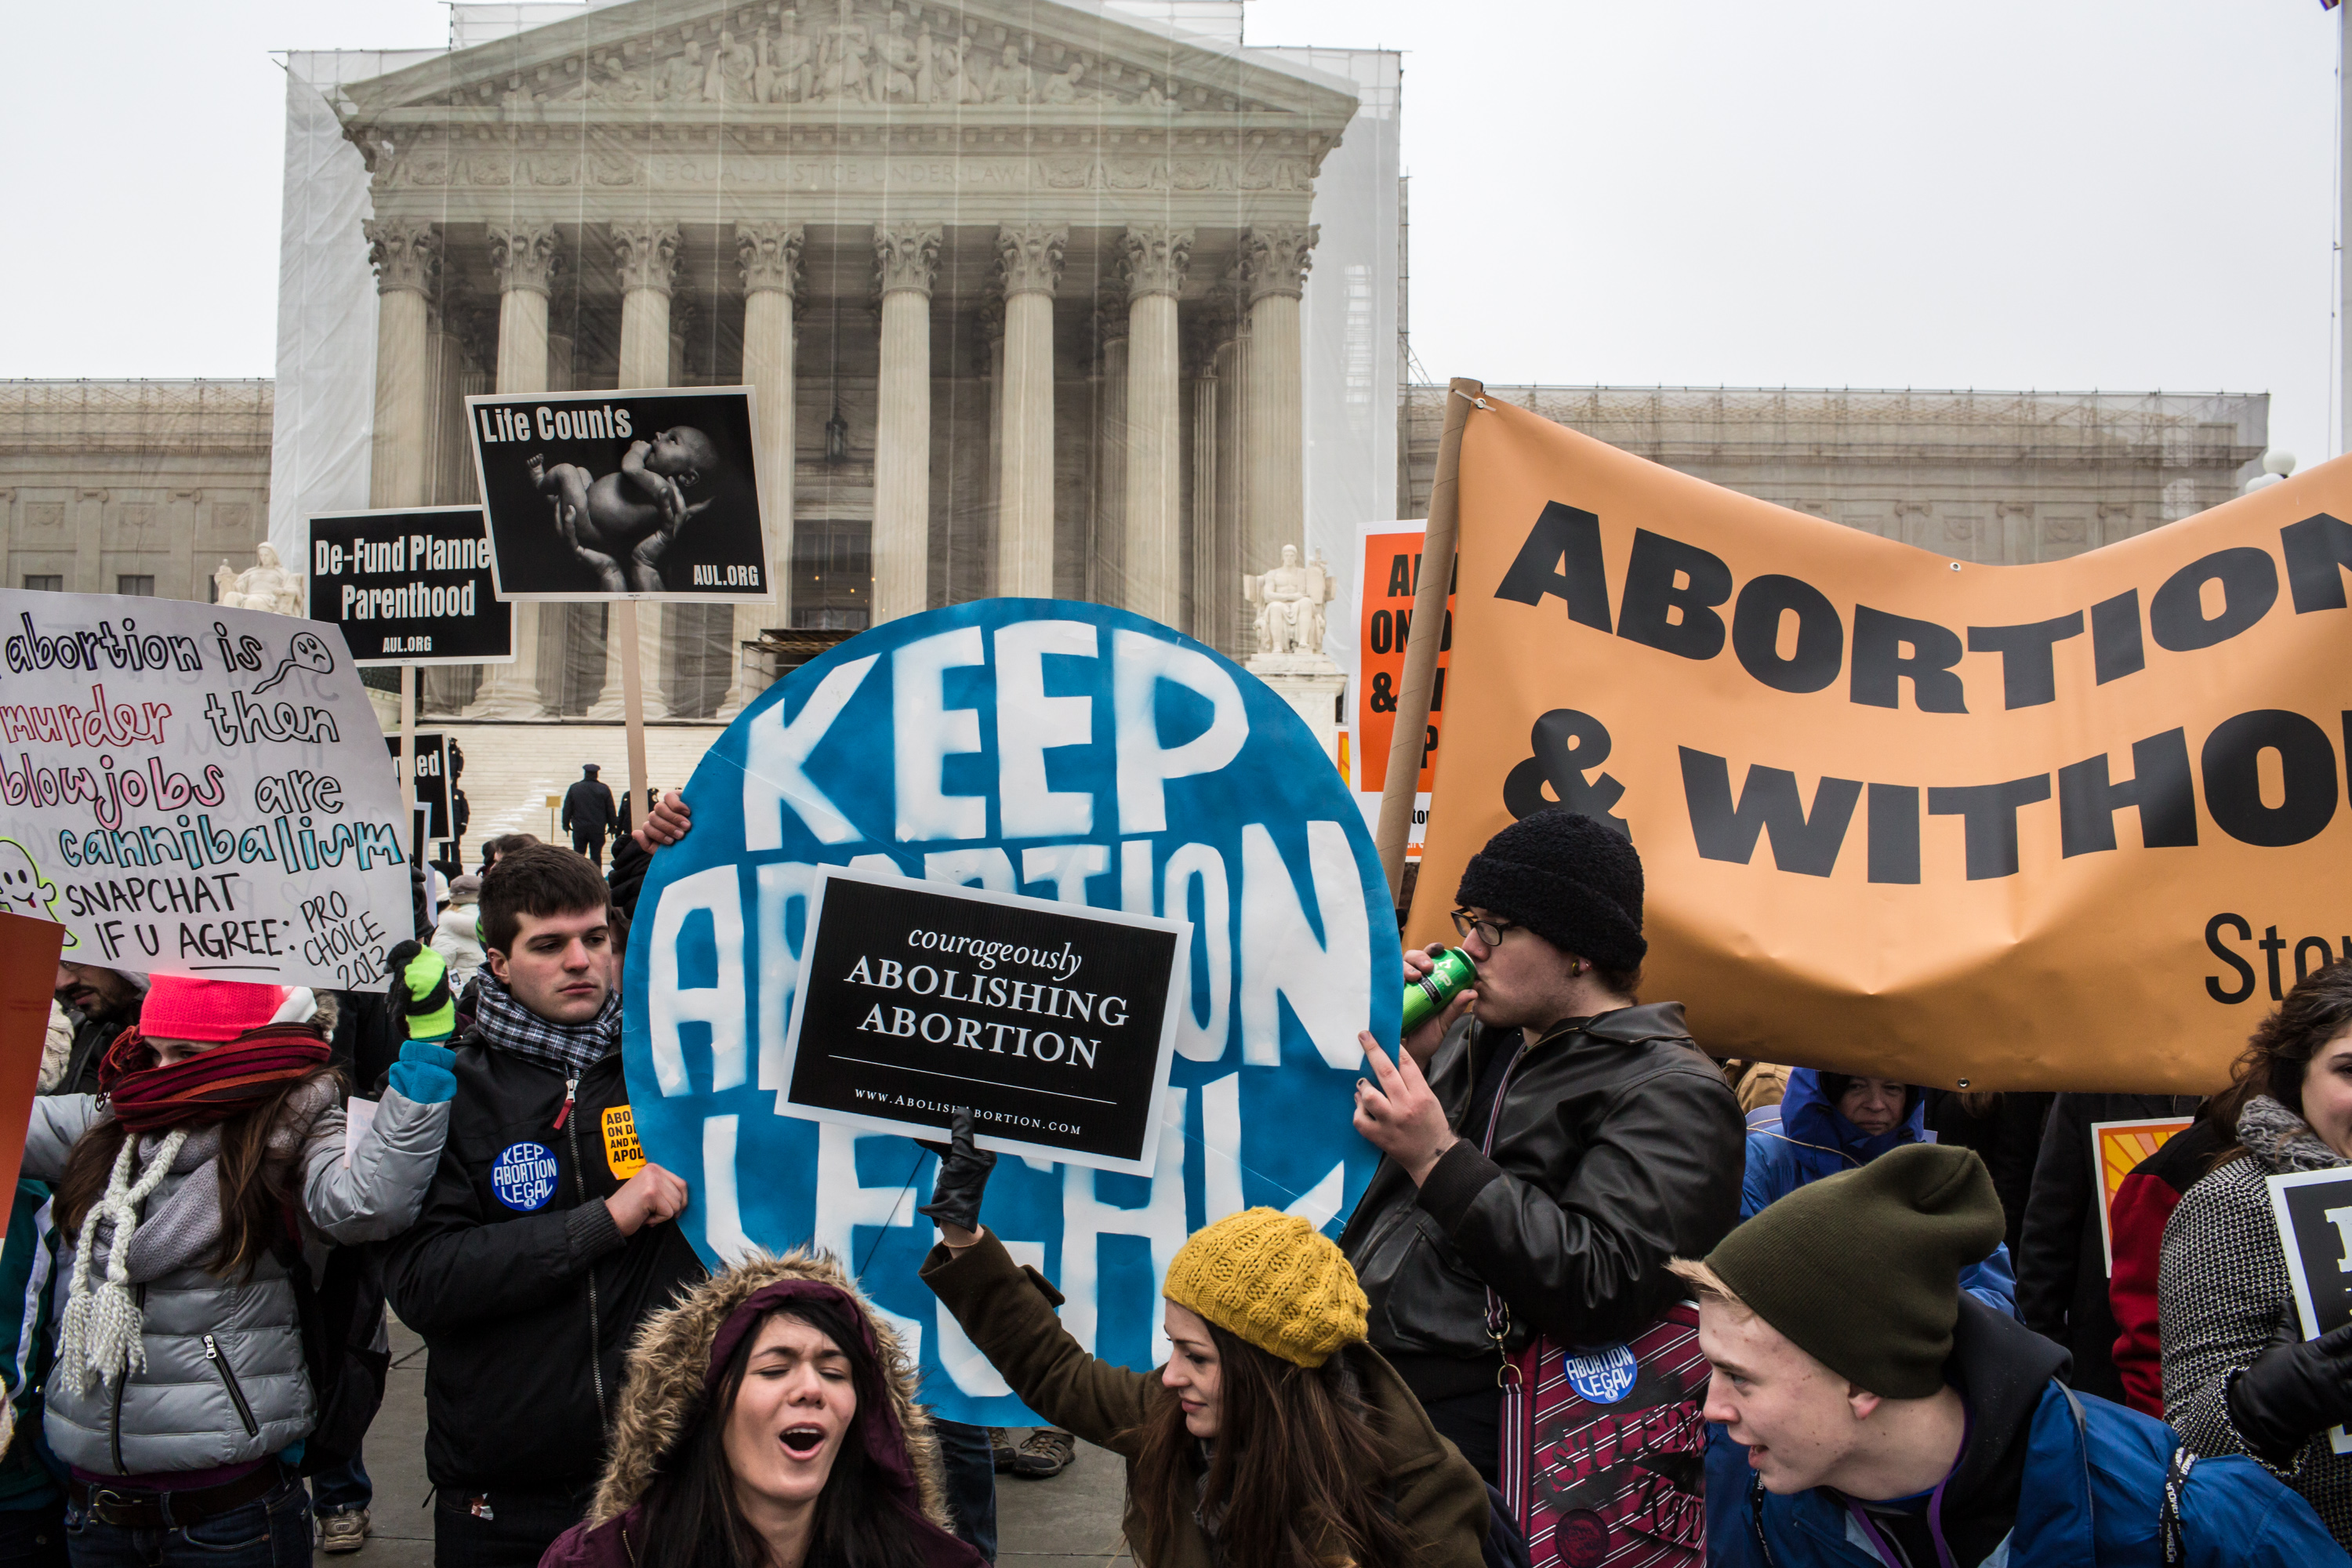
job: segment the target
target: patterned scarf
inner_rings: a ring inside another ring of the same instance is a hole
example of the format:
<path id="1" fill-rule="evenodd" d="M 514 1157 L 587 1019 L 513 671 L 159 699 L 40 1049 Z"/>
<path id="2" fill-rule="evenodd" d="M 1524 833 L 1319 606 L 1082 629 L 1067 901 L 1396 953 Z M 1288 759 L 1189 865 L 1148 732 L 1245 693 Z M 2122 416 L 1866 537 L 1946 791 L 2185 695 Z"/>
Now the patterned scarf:
<path id="1" fill-rule="evenodd" d="M 110 1046 L 100 1066 L 100 1085 L 114 1115 L 134 1134 L 216 1124 L 277 1094 L 287 1082 L 307 1076 L 330 1058 L 329 1044 L 320 1030 L 310 1023 L 278 1023 L 250 1030 L 235 1040 L 169 1066 L 156 1066 L 153 1050 L 135 1028 L 127 1028 Z"/>
<path id="2" fill-rule="evenodd" d="M 526 1008 L 487 968 L 478 973 L 479 984 L 475 995 L 475 1022 L 488 1043 L 509 1053 L 544 1063 L 574 1079 L 620 1048 L 622 1005 L 618 989 L 610 991 L 597 1016 L 585 1024 L 567 1025 L 550 1022 Z"/>

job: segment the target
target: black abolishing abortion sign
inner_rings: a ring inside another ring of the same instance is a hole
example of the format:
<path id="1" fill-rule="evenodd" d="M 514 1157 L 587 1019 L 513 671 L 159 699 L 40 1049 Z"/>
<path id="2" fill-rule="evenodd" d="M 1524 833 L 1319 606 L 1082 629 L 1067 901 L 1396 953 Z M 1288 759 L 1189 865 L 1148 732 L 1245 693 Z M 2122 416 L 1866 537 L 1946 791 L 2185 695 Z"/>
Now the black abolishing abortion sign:
<path id="1" fill-rule="evenodd" d="M 512 610 L 496 595 L 483 512 L 478 505 L 331 514 L 310 518 L 307 571 L 309 618 L 337 624 L 360 667 L 512 662 Z"/>
<path id="2" fill-rule="evenodd" d="M 780 1113 L 942 1139 L 958 1110 L 972 1110 L 984 1146 L 1128 1173 L 1151 1175 L 1176 1030 L 1170 997 L 1189 923 L 828 867 L 822 871 L 810 905 L 808 951 L 789 1029 Z"/>
<path id="3" fill-rule="evenodd" d="M 501 598 L 569 601 L 639 598 L 688 602 L 770 602 L 775 597 L 761 524 L 753 446 L 752 389 L 737 387 L 477 396 L 468 399 L 469 424 Z"/>
<path id="4" fill-rule="evenodd" d="M 449 763 L 447 737 L 444 733 L 418 731 L 412 738 L 415 784 L 415 799 L 417 809 L 425 813 L 425 837 L 436 839 L 450 837 L 452 773 Z M 396 778 L 401 751 L 401 738 L 395 734 L 384 738 Z"/>
<path id="5" fill-rule="evenodd" d="M 2289 1268 L 2304 1338 L 2312 1339 L 2352 1322 L 2352 1169 L 2334 1169 L 2270 1176 L 2267 1184 L 2284 1253 Z M 2352 1436 L 2343 1426 L 2329 1429 L 2332 1450 L 2337 1454 L 2352 1453 Z"/>

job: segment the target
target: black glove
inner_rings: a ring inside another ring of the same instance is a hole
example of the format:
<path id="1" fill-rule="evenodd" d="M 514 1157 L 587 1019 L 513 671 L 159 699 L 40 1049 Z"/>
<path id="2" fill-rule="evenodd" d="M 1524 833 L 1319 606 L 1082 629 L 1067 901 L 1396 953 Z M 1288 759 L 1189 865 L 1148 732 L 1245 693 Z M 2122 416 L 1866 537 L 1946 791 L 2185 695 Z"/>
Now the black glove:
<path id="1" fill-rule="evenodd" d="M 917 1209 L 943 1228 L 952 1226 L 971 1232 L 978 1229 L 978 1215 L 986 1182 L 998 1158 L 993 1152 L 979 1151 L 974 1145 L 974 1118 L 969 1110 L 958 1110 L 953 1119 L 951 1142 L 946 1146 L 922 1140 L 920 1146 L 940 1157 L 931 1203 Z"/>
<path id="2" fill-rule="evenodd" d="M 2291 1468 L 2300 1448 L 2318 1431 L 2352 1420 L 2352 1323 L 2311 1341 L 2301 1340 L 2291 1319 L 2282 1323 L 2269 1345 L 2253 1363 L 2230 1380 L 2224 1399 L 2231 1417 L 2251 1453 L 2277 1468 Z"/>

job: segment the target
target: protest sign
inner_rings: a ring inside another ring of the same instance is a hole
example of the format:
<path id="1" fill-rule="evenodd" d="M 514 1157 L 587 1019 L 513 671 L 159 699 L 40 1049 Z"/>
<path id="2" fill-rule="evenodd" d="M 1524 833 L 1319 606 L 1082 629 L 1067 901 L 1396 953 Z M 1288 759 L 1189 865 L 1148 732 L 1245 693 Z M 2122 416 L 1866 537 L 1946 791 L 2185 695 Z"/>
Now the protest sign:
<path id="1" fill-rule="evenodd" d="M 337 625 L 361 667 L 513 662 L 512 610 L 496 596 L 483 510 L 478 505 L 326 514 L 309 519 L 308 600 L 310 618 Z"/>
<path id="2" fill-rule="evenodd" d="M 752 390 L 740 387 L 472 396 L 467 399 L 469 424 L 500 599 L 583 601 L 641 598 L 678 602 L 772 602 L 774 590 L 761 518 L 754 454 Z"/>
<path id="3" fill-rule="evenodd" d="M 18 912 L 14 908 L 0 911 L 0 1192 L 13 1193 L 21 1164 L 26 1135 L 43 1058 L 47 1022 L 53 1002 L 63 930 L 42 915 Z M 21 898 L 7 900 L 21 907 Z"/>
<path id="4" fill-rule="evenodd" d="M 1350 1125 L 1361 1030 L 1395 1039 L 1401 958 L 1386 889 L 1359 811 L 1312 733 L 1274 690 L 1209 648 L 1124 610 L 1076 602 L 990 599 L 895 620 L 844 643 L 764 691 L 709 751 L 686 788 L 693 831 L 650 862 L 625 960 L 624 1050 L 644 1155 L 689 1181 L 694 1201 L 677 1221 L 709 1260 L 814 1242 L 852 1267 L 924 1367 L 927 1402 L 951 1420 L 1020 1425 L 1033 1421 L 915 1276 L 934 1232 L 913 1210 L 929 1198 L 937 1162 L 902 1136 L 778 1114 L 819 868 L 834 867 L 1180 922 L 1173 1047 L 1150 1176 L 1108 1172 L 1040 1154 L 1000 1160 L 986 1194 L 985 1224 L 1066 1294 L 1061 1321 L 1093 1352 L 1140 1369 L 1164 1360 L 1159 1284 L 1183 1238 L 1207 1222 L 1255 1204 L 1290 1209 L 1335 1232 L 1378 1160 Z"/>
<path id="5" fill-rule="evenodd" d="M 413 737 L 413 758 L 415 810 L 425 814 L 423 837 L 437 839 L 452 837 L 450 789 L 452 781 L 447 736 L 438 732 L 414 732 Z M 396 771 L 402 744 L 398 737 L 386 737 L 386 748 Z"/>
<path id="6" fill-rule="evenodd" d="M 2352 463 L 2332 462 L 2201 514 L 2081 555 L 2023 566 L 1981 566 L 1715 488 L 1488 398 L 1465 415 L 1457 447 L 1459 563 L 1445 731 L 1409 939 L 1452 940 L 1446 911 L 1465 864 L 1496 830 L 1559 804 L 1627 831 L 1644 859 L 1649 953 L 1643 994 L 1685 998 L 1696 1037 L 1711 1051 L 1951 1087 L 2200 1092 L 2218 1088 L 2251 1028 L 2298 978 L 2352 947 L 2337 889 L 2352 868 L 2352 814 L 2344 809 L 2352 523 Z"/>
<path id="7" fill-rule="evenodd" d="M 412 905 L 395 771 L 382 764 L 383 738 L 342 637 L 306 619 L 163 599 L 0 591 L 0 879 L 26 914 L 64 924 L 66 957 L 126 971 L 362 990 L 381 989 L 383 951 L 410 931 Z"/>
<path id="8" fill-rule="evenodd" d="M 2106 1273 L 2113 1274 L 2112 1229 L 2112 1206 L 2126 1176 L 2173 1137 L 2194 1124 L 2191 1117 L 2171 1117 L 2091 1122 L 2094 1188 L 2099 1194 L 2098 1211 Z"/>
<path id="9" fill-rule="evenodd" d="M 1385 782 L 1421 559 L 1423 523 L 1411 522 L 1365 524 L 1360 531 L 1357 589 L 1356 670 L 1349 695 L 1358 796 L 1368 823 L 1376 822 Z M 1442 637 L 1407 852 L 1418 855 L 1426 822 L 1443 712 L 1444 686 L 1451 640 Z"/>
<path id="10" fill-rule="evenodd" d="M 1053 901 L 980 889 L 911 885 L 900 875 L 820 868 L 809 898 L 807 959 L 786 1037 L 781 1112 L 944 1141 L 958 1110 L 971 1110 L 984 1147 L 1148 1176 L 1152 1173 L 1177 1016 L 1169 1004 L 1186 923 L 1108 910 L 1081 912 Z"/>
<path id="11" fill-rule="evenodd" d="M 2291 1278 L 2303 1337 L 2310 1341 L 2352 1321 L 2352 1170 L 2335 1169 L 2284 1173 L 2265 1178 L 2281 1244 Z M 2352 1453 L 2352 1434 L 2340 1426 L 2328 1429 L 2332 1453 Z"/>

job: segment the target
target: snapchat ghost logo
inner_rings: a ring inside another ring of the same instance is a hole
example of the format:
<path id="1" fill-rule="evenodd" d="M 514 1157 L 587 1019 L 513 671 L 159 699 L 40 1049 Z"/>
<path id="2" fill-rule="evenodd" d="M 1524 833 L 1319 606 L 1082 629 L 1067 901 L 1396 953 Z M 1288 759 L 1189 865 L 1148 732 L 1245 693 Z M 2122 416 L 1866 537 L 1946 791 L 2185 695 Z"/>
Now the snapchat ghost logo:
<path id="1" fill-rule="evenodd" d="M 26 849 L 12 839 L 0 837 L 0 910 L 35 919 L 55 921 L 56 884 L 44 879 Z M 69 948 L 79 943 L 68 931 L 66 945 Z"/>

